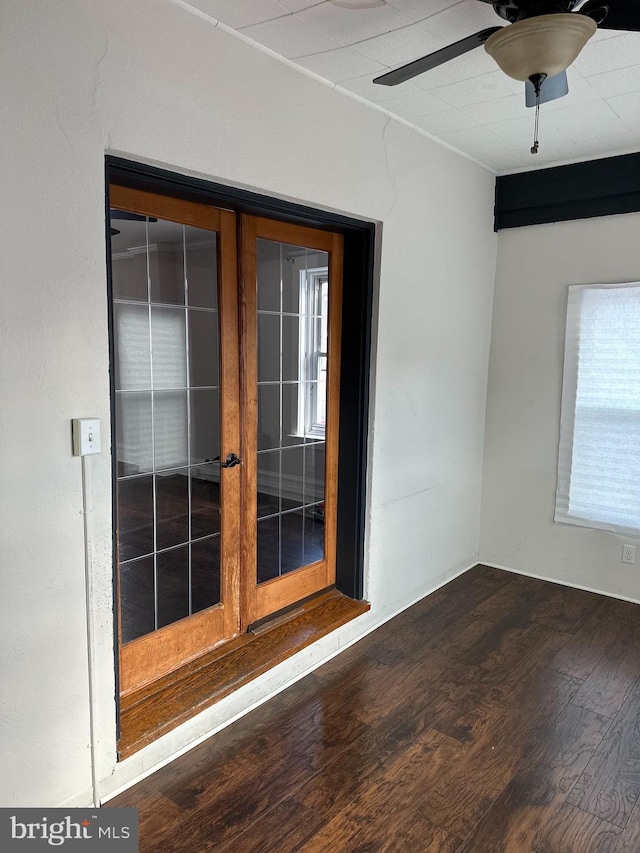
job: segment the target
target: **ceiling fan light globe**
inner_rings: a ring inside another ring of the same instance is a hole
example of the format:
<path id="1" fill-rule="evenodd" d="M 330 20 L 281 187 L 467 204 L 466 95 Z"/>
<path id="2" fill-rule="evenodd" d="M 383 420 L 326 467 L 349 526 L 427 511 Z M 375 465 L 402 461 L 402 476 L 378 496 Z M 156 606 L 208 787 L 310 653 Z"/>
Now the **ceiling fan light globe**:
<path id="1" fill-rule="evenodd" d="M 484 46 L 503 72 L 512 78 L 522 81 L 528 80 L 532 75 L 543 74 L 549 77 L 554 77 L 572 64 L 589 39 L 598 30 L 595 21 L 587 16 L 573 13 L 561 13 L 527 18 L 505 27 L 488 38 Z"/>

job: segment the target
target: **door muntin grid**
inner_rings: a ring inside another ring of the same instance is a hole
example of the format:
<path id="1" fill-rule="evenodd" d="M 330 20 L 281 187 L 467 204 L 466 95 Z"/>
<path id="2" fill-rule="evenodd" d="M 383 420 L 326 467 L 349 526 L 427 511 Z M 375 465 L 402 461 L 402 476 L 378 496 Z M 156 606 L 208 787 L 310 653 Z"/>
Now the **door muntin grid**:
<path id="1" fill-rule="evenodd" d="M 320 330 L 327 328 L 328 299 L 317 298 L 313 289 L 321 280 L 327 288 L 328 252 L 258 238 L 257 251 L 258 434 L 257 439 L 257 581 L 263 583 L 323 559 L 325 554 L 324 517 L 325 482 L 325 443 L 324 428 L 311 413 L 310 406 L 323 413 L 326 409 L 326 380 L 318 375 L 318 367 L 326 363 L 326 352 L 317 353 Z"/>
<path id="2" fill-rule="evenodd" d="M 122 643 L 126 643 L 220 602 L 220 468 L 218 268 L 218 244 L 216 232 L 168 221 L 118 213 L 112 220 L 112 246 L 116 467 Z"/>

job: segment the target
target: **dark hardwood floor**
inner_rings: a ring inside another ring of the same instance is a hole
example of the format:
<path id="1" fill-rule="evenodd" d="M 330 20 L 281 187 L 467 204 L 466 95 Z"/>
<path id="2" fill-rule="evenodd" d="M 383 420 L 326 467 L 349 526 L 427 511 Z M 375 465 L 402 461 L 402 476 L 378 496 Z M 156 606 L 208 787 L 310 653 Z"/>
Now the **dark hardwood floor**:
<path id="1" fill-rule="evenodd" d="M 107 804 L 140 808 L 141 851 L 219 851 L 223 853 L 393 853 L 501 853 L 639 853 L 640 843 L 640 606 L 479 566 L 418 603 L 280 695 Z"/>

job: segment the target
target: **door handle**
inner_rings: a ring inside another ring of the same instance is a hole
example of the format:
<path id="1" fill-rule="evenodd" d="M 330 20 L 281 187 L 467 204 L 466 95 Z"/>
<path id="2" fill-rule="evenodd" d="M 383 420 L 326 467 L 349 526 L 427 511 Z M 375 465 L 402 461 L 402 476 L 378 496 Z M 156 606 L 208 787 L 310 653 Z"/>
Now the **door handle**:
<path id="1" fill-rule="evenodd" d="M 229 453 L 226 458 L 221 464 L 221 468 L 230 468 L 240 464 L 241 462 L 240 458 L 234 453 Z"/>

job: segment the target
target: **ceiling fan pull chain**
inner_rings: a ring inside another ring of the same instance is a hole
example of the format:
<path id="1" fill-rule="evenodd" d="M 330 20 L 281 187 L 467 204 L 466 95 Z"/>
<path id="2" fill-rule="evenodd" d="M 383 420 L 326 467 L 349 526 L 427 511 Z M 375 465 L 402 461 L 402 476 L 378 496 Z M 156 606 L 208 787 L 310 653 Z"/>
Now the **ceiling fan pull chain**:
<path id="1" fill-rule="evenodd" d="M 530 151 L 531 154 L 538 154 L 539 142 L 538 138 L 539 130 L 539 118 L 540 108 L 541 86 L 547 76 L 546 74 L 534 74 L 529 77 L 530 82 L 533 84 L 535 93 L 535 112 L 534 135 L 534 141 Z"/>
<path id="2" fill-rule="evenodd" d="M 534 141 L 530 151 L 531 154 L 537 154 L 539 147 L 538 133 L 539 123 L 540 99 L 540 95 L 537 93 L 536 98 L 535 114 L 534 135 Z"/>

